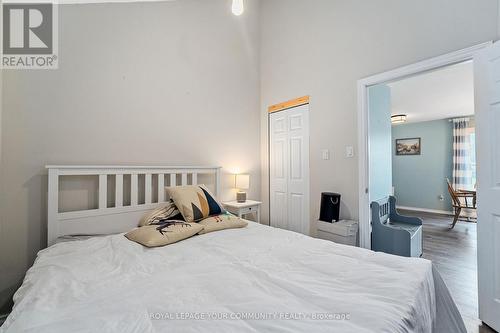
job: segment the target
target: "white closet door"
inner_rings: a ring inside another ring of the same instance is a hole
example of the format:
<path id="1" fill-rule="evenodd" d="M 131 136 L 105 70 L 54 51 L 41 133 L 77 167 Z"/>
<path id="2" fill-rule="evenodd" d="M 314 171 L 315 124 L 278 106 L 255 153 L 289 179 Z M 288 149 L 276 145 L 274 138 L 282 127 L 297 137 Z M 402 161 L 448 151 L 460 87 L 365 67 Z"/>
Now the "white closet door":
<path id="1" fill-rule="evenodd" d="M 287 183 L 288 175 L 288 149 L 287 116 L 285 112 L 271 113 L 270 130 L 271 132 L 270 145 L 270 213 L 271 225 L 279 228 L 288 229 L 287 197 L 288 189 Z"/>
<path id="2" fill-rule="evenodd" d="M 271 191 L 270 198 L 270 209 L 271 225 L 277 227 L 309 235 L 309 116 L 308 105 L 304 105 L 271 114 L 270 119 L 270 187 Z"/>

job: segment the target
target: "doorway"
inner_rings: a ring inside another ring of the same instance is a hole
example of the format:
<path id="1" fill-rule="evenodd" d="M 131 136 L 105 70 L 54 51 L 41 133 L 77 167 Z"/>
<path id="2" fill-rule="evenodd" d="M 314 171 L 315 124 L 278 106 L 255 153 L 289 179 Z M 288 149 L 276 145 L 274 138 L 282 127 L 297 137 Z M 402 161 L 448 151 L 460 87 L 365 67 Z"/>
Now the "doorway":
<path id="1" fill-rule="evenodd" d="M 359 169 L 359 195 L 360 205 L 359 209 L 360 225 L 360 243 L 362 247 L 371 248 L 370 202 L 378 189 L 371 186 L 383 185 L 385 193 L 392 194 L 393 190 L 390 182 L 383 182 L 372 173 L 377 171 L 377 166 L 373 166 L 369 155 L 375 153 L 371 148 L 377 149 L 376 142 L 374 147 L 370 141 L 370 131 L 374 121 L 368 111 L 370 106 L 369 88 L 375 86 L 400 80 L 420 74 L 438 70 L 451 65 L 469 62 L 476 58 L 477 54 L 482 54 L 493 48 L 491 43 L 486 43 L 449 54 L 360 80 L 358 84 L 359 148 L 360 152 Z M 480 279 L 479 298 L 482 305 L 479 317 L 494 326 L 496 322 L 487 314 L 494 310 L 495 306 L 485 307 L 484 304 L 491 304 L 495 297 L 485 292 L 485 286 L 493 285 L 496 280 L 493 274 L 481 269 Z M 480 78 L 481 88 L 475 92 L 483 95 L 482 102 L 490 101 L 490 105 L 485 103 L 480 107 L 481 111 L 489 108 L 494 109 L 496 104 L 492 102 L 495 96 L 488 96 L 488 89 L 490 85 L 497 84 L 492 81 L 482 82 L 486 80 Z M 401 147 L 408 143 L 408 153 L 419 153 L 421 142 L 417 138 L 402 138 L 412 140 L 412 142 L 402 142 Z M 500 57 L 494 58 L 488 52 L 489 59 L 482 59 L 481 62 L 483 67 L 490 66 L 493 70 L 497 64 L 493 64 L 494 60 Z M 485 221 L 483 229 L 489 228 L 490 232 L 495 230 L 490 221 Z M 493 332 L 485 326 L 479 326 L 479 332 Z M 478 278 L 474 275 L 474 279 L 468 281 L 472 283 L 471 287 L 476 287 L 474 280 Z M 392 150 L 396 151 L 399 147 L 393 142 Z M 491 207 L 485 210 L 485 216 L 490 213 Z M 498 45 L 497 43 L 494 54 L 498 53 Z M 485 165 L 494 161 L 485 160 Z M 476 332 L 478 328 L 477 324 L 474 330 L 470 332 Z M 478 253 L 480 247 L 485 245 L 478 244 Z M 483 78 L 489 76 L 482 73 Z M 474 63 L 476 72 L 478 66 Z M 481 274 L 484 278 L 481 284 Z M 479 267 L 485 269 L 484 264 Z M 471 138 L 475 141 L 475 135 Z M 476 274 L 475 268 L 472 274 Z M 480 290 L 483 285 L 483 292 Z M 477 237 L 473 236 L 475 241 Z M 375 127 L 375 131 L 379 130 Z"/>
<path id="2" fill-rule="evenodd" d="M 371 249 L 370 201 L 370 186 L 369 131 L 370 124 L 369 109 L 369 103 L 368 88 L 374 86 L 399 80 L 462 62 L 472 61 L 474 56 L 477 52 L 486 48 L 493 43 L 488 42 L 465 49 L 417 63 L 379 74 L 358 81 L 358 127 L 359 161 L 359 229 L 360 247 Z"/>
<path id="3" fill-rule="evenodd" d="M 396 208 L 400 214 L 419 218 L 422 222 L 422 257 L 432 261 L 446 283 L 463 318 L 469 332 L 476 332 L 480 324 L 478 317 L 477 258 L 477 227 L 474 208 L 476 202 L 475 159 L 474 74 L 472 61 L 468 61 L 444 67 L 438 69 L 369 88 L 370 124 L 370 195 L 372 202 L 392 194 L 396 199 Z M 465 206 L 465 200 L 471 208 L 467 210 L 453 207 Z M 454 209 L 459 214 L 460 220 L 454 220 Z M 460 205 L 454 205 L 455 196 Z M 373 247 L 381 248 L 379 243 Z"/>

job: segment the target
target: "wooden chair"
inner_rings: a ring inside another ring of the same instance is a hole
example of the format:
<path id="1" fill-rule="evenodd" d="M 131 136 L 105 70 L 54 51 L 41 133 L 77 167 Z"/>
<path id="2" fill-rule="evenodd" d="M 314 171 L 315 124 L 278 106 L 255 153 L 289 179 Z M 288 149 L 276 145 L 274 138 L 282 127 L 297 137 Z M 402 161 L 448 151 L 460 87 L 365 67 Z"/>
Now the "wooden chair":
<path id="1" fill-rule="evenodd" d="M 450 182 L 448 178 L 446 179 L 448 187 L 448 190 L 452 200 L 452 204 L 454 209 L 454 219 L 452 224 L 451 229 L 453 229 L 457 222 L 460 216 L 462 209 L 476 209 L 476 191 L 458 190 L 454 189 Z M 468 202 L 472 201 L 471 204 Z M 460 199 L 463 198 L 463 200 Z"/>

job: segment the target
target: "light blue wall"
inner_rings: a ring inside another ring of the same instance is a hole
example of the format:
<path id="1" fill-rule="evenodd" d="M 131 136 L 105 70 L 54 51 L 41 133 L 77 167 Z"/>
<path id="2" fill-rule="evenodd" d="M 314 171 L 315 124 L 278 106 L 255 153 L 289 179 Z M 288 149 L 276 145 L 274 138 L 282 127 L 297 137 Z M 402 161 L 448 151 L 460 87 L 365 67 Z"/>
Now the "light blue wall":
<path id="1" fill-rule="evenodd" d="M 392 187 L 391 141 L 391 124 L 390 120 L 391 112 L 391 91 L 389 87 L 385 85 L 378 85 L 369 88 L 368 92 L 369 104 L 369 130 L 370 136 L 369 140 L 370 166 L 370 173 L 369 177 L 370 181 L 369 187 L 370 193 L 370 200 L 373 201 L 390 195 Z"/>
<path id="2" fill-rule="evenodd" d="M 451 178 L 452 174 L 453 149 L 452 124 L 447 120 L 432 121 L 392 126 L 392 156 L 393 184 L 398 205 L 403 206 L 447 211 L 451 211 L 452 207 L 445 178 Z M 411 156 L 395 156 L 395 140 L 403 138 L 416 138 L 421 137 L 421 155 Z M 444 201 L 439 200 L 440 195 L 444 195 Z"/>

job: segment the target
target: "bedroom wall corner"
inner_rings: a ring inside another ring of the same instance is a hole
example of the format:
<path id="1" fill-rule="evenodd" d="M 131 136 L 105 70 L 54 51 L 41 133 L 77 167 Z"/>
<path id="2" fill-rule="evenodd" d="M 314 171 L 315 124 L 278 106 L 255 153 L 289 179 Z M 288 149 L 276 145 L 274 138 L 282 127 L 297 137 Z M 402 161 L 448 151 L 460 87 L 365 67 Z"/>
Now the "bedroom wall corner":
<path id="1" fill-rule="evenodd" d="M 223 167 L 223 200 L 234 199 L 235 191 L 229 183 L 230 174 L 237 171 L 251 175 L 251 187 L 248 191 L 249 198 L 259 200 L 261 191 L 259 131 L 260 126 L 259 107 L 260 0 L 247 0 L 244 16 L 233 16 L 227 0 L 185 0 L 157 2 L 59 5 L 59 69 L 30 71 L 10 70 L 4 73 L 0 168 L 0 302 L 7 301 L 20 284 L 27 269 L 31 266 L 38 250 L 44 247 L 46 242 L 47 180 L 46 164 L 111 165 L 119 164 L 140 165 L 206 165 Z"/>

